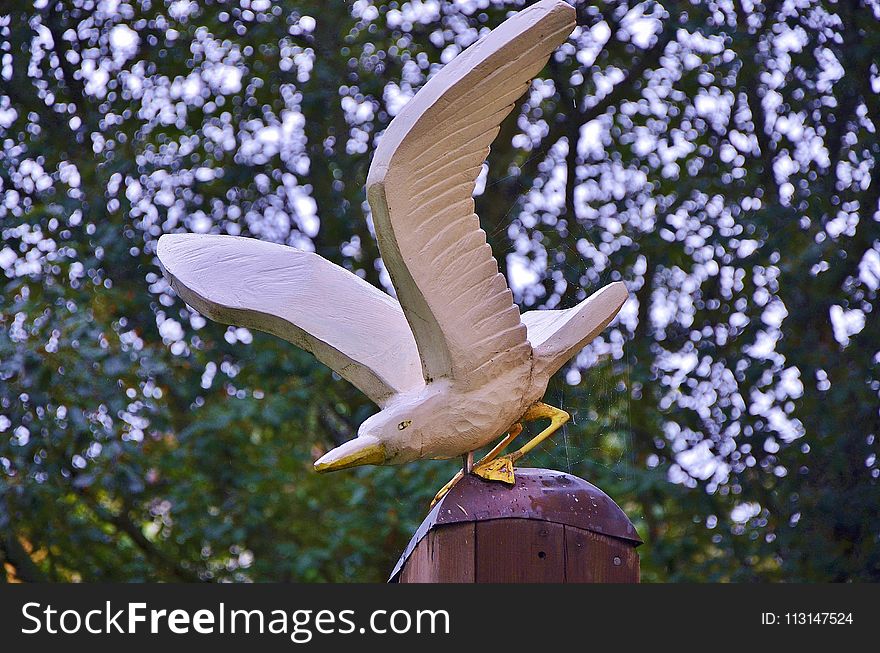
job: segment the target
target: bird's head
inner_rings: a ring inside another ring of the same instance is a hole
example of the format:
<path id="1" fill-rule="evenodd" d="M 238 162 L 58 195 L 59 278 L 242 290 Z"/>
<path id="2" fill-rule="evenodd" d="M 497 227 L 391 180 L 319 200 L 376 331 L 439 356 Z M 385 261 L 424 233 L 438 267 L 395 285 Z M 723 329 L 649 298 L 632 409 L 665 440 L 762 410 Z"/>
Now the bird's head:
<path id="1" fill-rule="evenodd" d="M 383 410 L 371 416 L 360 425 L 357 437 L 332 450 L 315 462 L 315 469 L 319 472 L 328 472 L 363 465 L 400 464 L 418 459 L 421 451 L 423 429 L 429 428 L 432 422 L 436 428 L 435 406 L 437 393 L 432 391 L 411 396 L 400 396 L 385 406 Z"/>

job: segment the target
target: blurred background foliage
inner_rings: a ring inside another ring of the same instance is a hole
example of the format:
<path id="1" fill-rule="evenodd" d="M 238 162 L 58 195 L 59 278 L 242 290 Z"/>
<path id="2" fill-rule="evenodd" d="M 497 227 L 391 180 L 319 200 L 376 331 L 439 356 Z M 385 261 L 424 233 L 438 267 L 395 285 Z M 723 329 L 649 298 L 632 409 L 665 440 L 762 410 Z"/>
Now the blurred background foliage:
<path id="1" fill-rule="evenodd" d="M 389 290 L 374 241 L 363 189 L 372 149 L 391 118 L 432 73 L 524 2 L 463 1 L 6 0 L 0 9 L 0 267 L 0 580 L 383 581 L 456 460 L 317 476 L 310 465 L 320 453 L 350 438 L 375 407 L 308 355 L 270 336 L 207 322 L 173 295 L 157 267 L 154 248 L 161 233 L 189 231 L 246 235 L 311 249 Z M 880 367 L 877 291 L 880 283 L 880 5 L 876 0 L 656 1 L 577 4 L 579 27 L 505 122 L 478 186 L 478 210 L 496 255 L 523 308 L 570 306 L 605 283 L 623 278 L 632 294 L 619 320 L 555 380 L 547 396 L 575 413 L 564 434 L 529 463 L 562 468 L 596 483 L 620 502 L 643 535 L 643 578 L 651 581 L 880 580 L 880 523 L 877 449 Z"/>

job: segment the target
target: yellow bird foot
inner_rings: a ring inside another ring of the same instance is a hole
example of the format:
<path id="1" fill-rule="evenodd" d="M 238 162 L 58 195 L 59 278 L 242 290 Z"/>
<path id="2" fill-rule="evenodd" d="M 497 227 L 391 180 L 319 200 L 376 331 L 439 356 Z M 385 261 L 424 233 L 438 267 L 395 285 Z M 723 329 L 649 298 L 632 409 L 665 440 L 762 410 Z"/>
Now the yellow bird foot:
<path id="1" fill-rule="evenodd" d="M 438 491 L 429 506 L 433 508 L 445 495 L 464 475 L 461 469 L 457 474 Z"/>
<path id="2" fill-rule="evenodd" d="M 502 482 L 511 485 L 515 485 L 514 463 L 550 436 L 569 420 L 569 414 L 562 410 L 536 401 L 520 419 L 530 421 L 550 418 L 551 424 L 521 448 L 509 454 L 502 456 L 497 455 L 503 450 L 522 432 L 523 428 L 519 422 L 511 426 L 506 436 L 481 460 L 472 467 L 471 472 L 486 480 Z M 431 507 L 435 506 L 457 482 L 463 478 L 465 471 L 461 470 L 451 480 L 438 491 L 431 503 Z M 470 455 L 465 464 L 466 468 L 470 466 Z"/>
<path id="3" fill-rule="evenodd" d="M 521 456 L 513 454 L 500 456 L 491 460 L 477 463 L 473 469 L 473 473 L 487 480 L 502 482 L 511 485 L 515 484 L 514 469 L 514 463 Z"/>

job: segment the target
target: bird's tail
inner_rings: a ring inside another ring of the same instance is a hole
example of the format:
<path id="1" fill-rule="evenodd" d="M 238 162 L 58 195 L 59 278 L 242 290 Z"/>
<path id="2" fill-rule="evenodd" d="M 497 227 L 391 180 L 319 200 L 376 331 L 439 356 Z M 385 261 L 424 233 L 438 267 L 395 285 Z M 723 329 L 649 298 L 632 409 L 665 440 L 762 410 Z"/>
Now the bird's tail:
<path id="1" fill-rule="evenodd" d="M 535 372 L 539 375 L 551 376 L 599 334 L 613 320 L 628 297 L 624 282 L 615 282 L 604 287 L 573 308 L 561 310 L 537 310 L 524 313 L 521 318 L 527 328 L 528 338 L 533 347 Z"/>

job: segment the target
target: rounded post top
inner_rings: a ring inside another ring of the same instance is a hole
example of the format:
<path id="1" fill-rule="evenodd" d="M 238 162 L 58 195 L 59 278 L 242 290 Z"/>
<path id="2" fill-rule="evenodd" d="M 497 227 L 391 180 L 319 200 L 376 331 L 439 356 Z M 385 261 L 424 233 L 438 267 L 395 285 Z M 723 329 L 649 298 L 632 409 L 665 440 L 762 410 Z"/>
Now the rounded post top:
<path id="1" fill-rule="evenodd" d="M 643 543 L 632 523 L 620 507 L 603 491 L 583 479 L 563 472 L 538 468 L 516 468 L 515 473 L 516 483 L 512 486 L 485 480 L 470 473 L 453 487 L 431 511 L 417 530 L 391 574 L 392 581 L 397 577 L 412 552 L 423 538 L 433 529 L 449 524 L 504 519 L 524 519 L 550 522 L 572 527 L 627 541 L 634 547 Z"/>

